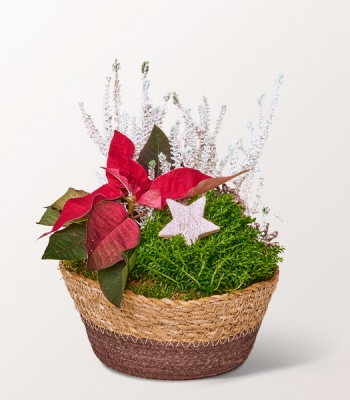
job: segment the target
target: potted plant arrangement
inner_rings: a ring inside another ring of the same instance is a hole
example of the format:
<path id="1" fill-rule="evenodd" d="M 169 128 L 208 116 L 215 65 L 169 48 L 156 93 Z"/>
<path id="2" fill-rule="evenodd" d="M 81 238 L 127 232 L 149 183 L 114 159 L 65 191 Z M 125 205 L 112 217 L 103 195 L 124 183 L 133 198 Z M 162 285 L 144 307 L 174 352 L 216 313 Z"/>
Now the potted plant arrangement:
<path id="1" fill-rule="evenodd" d="M 262 113 L 263 98 L 259 99 L 260 110 L 259 135 L 253 130 L 253 124 L 249 124 L 250 141 L 246 148 L 241 139 L 229 149 L 227 156 L 219 162 L 216 147 L 216 140 L 226 109 L 222 108 L 214 129 L 210 130 L 210 112 L 207 99 L 203 98 L 199 109 L 200 123 L 193 121 L 190 110 L 183 106 L 175 93 L 166 95 L 164 107 L 154 107 L 149 97 L 148 62 L 142 64 L 142 111 L 139 119 L 121 111 L 119 64 L 117 60 L 113 66 L 114 80 L 107 78 L 104 106 L 104 131 L 100 132 L 81 103 L 81 108 L 86 126 L 91 136 L 107 159 L 99 188 L 91 193 L 71 188 L 48 208 L 38 223 L 52 227 L 41 236 L 51 234 L 43 259 L 60 259 L 59 266 L 66 285 L 84 324 L 93 350 L 98 358 L 109 367 L 132 375 L 157 379 L 196 379 L 224 373 L 241 365 L 250 353 L 269 302 L 278 282 L 278 266 L 284 249 L 274 240 L 278 232 L 268 233 L 269 225 L 266 220 L 270 209 L 262 203 L 263 179 L 259 165 L 259 157 L 267 138 L 277 102 L 282 77 L 276 80 L 276 92 L 267 114 Z M 179 121 L 172 127 L 168 137 L 161 129 L 166 110 L 165 106 L 171 97 L 184 118 L 183 130 Z M 258 210 L 262 221 L 256 221 Z M 258 182 L 253 196 L 253 185 Z"/>

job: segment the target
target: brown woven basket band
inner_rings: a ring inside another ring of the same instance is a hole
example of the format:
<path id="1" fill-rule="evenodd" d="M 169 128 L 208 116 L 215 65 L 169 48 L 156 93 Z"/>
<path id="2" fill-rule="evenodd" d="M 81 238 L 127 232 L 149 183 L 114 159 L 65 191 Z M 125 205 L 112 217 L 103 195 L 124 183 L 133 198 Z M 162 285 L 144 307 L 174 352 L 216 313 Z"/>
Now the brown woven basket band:
<path id="1" fill-rule="evenodd" d="M 215 346 L 219 344 L 223 344 L 239 339 L 252 333 L 260 329 L 260 325 L 256 326 L 255 328 L 250 331 L 243 332 L 239 335 L 233 337 L 220 339 L 214 341 L 210 341 L 204 342 L 205 341 L 195 342 L 188 342 L 180 341 L 182 342 L 168 341 L 161 341 L 148 338 L 143 338 L 130 335 L 122 334 L 117 333 L 113 331 L 103 329 L 100 327 L 93 324 L 89 321 L 80 318 L 85 326 L 88 326 L 93 329 L 99 331 L 104 335 L 113 336 L 117 339 L 143 343 L 143 344 L 152 343 L 156 344 L 160 346 L 166 346 L 177 347 L 181 346 L 186 348 L 189 347 L 202 347 Z"/>
<path id="2" fill-rule="evenodd" d="M 235 338 L 241 338 L 258 329 L 266 312 L 268 304 L 277 284 L 278 278 L 278 269 L 269 281 L 256 283 L 245 289 L 229 294 L 217 295 L 197 300 L 184 301 L 164 299 L 160 300 L 147 298 L 136 295 L 129 291 L 125 291 L 120 310 L 105 298 L 100 289 L 98 283 L 74 273 L 67 272 L 61 262 L 60 267 L 65 283 L 79 313 L 88 326 L 98 332 L 113 332 L 121 337 L 129 336 L 134 338 L 164 342 L 181 342 L 189 343 L 231 341 Z"/>
<path id="3" fill-rule="evenodd" d="M 136 338 L 131 336 L 117 337 L 85 324 L 86 330 L 92 347 L 97 357 L 109 367 L 128 374 L 146 378 L 169 380 L 197 379 L 210 376 L 214 376 L 234 369 L 241 365 L 248 356 L 254 344 L 259 328 L 245 336 L 225 343 L 207 346 L 203 344 L 194 343 L 184 347 L 182 345 L 164 346 L 158 342 L 150 340 L 146 343 L 142 343 Z"/>

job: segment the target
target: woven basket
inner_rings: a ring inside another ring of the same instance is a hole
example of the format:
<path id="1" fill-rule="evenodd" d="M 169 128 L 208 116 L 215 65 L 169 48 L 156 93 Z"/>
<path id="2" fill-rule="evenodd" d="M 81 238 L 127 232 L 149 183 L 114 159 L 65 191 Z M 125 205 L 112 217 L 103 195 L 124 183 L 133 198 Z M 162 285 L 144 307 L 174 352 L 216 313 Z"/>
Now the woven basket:
<path id="1" fill-rule="evenodd" d="M 243 363 L 250 353 L 263 318 L 278 281 L 278 269 L 269 281 L 255 283 L 247 288 L 231 294 L 216 295 L 198 300 L 185 301 L 164 299 L 160 300 L 137 295 L 128 290 L 124 292 L 120 310 L 105 298 L 100 289 L 98 283 L 66 270 L 61 262 L 60 267 L 65 283 L 85 326 L 93 350 L 98 358 L 109 367 L 125 373 L 146 378 L 174 380 L 203 378 L 220 374 L 234 369 Z"/>

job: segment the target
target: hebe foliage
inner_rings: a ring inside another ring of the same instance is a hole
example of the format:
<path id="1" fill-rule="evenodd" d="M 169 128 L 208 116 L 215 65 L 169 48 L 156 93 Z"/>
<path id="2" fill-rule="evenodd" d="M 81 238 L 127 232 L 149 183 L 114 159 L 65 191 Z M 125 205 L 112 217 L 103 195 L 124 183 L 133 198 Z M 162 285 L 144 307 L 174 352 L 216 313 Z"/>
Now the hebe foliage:
<path id="1" fill-rule="evenodd" d="M 166 240 L 157 236 L 159 232 L 172 218 L 169 210 L 154 210 L 154 219 L 149 221 L 141 231 L 142 242 L 139 246 L 136 263 L 130 274 L 130 280 L 134 282 L 130 285 L 130 289 L 146 295 L 148 290 L 156 297 L 170 297 L 180 293 L 192 294 L 188 298 L 213 295 L 244 288 L 256 282 L 270 279 L 282 258 L 279 256 L 284 249 L 277 245 L 271 247 L 259 240 L 259 232 L 250 225 L 255 220 L 243 214 L 242 207 L 233 201 L 231 194 L 219 194 L 212 190 L 206 194 L 207 202 L 204 217 L 220 227 L 219 232 L 201 239 L 190 246 L 186 245 L 183 237 L 179 235 Z M 156 287 L 144 283 L 153 282 L 155 286 L 159 286 L 158 295 Z M 140 286 L 136 284 L 135 280 L 140 282 Z M 144 294 L 142 288 L 146 290 Z"/>

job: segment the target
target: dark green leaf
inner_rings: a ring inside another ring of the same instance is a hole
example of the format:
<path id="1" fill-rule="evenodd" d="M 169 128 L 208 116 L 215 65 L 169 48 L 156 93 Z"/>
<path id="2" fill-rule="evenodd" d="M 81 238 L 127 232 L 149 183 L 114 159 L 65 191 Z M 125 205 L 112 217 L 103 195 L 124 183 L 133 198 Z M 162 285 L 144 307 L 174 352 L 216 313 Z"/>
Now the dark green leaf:
<path id="1" fill-rule="evenodd" d="M 142 165 L 147 172 L 149 162 L 154 160 L 156 164 L 155 169 L 155 177 L 160 176 L 160 166 L 158 158 L 159 154 L 162 153 L 166 156 L 167 160 L 170 161 L 171 153 L 169 141 L 165 133 L 157 126 L 155 124 L 149 138 L 141 151 L 138 159 L 138 163 Z"/>
<path id="2" fill-rule="evenodd" d="M 83 223 L 79 224 L 74 223 L 70 225 L 66 228 L 51 235 L 48 245 L 46 249 L 42 258 L 45 259 L 70 260 L 87 259 L 87 254 L 85 245 L 86 239 L 86 224 Z"/>
<path id="3" fill-rule="evenodd" d="M 122 296 L 127 280 L 130 271 L 135 264 L 136 256 L 136 251 L 137 247 L 132 249 L 126 250 L 122 253 L 123 260 L 108 268 L 103 269 L 98 271 L 98 279 L 101 289 L 103 293 L 109 301 L 118 307 L 120 307 Z"/>
<path id="4" fill-rule="evenodd" d="M 66 201 L 72 198 L 82 197 L 88 194 L 88 193 L 82 190 L 78 190 L 71 188 L 69 188 L 66 193 L 57 200 L 51 205 L 47 207 L 45 212 L 38 223 L 42 225 L 53 226 L 58 218 L 63 208 Z"/>

